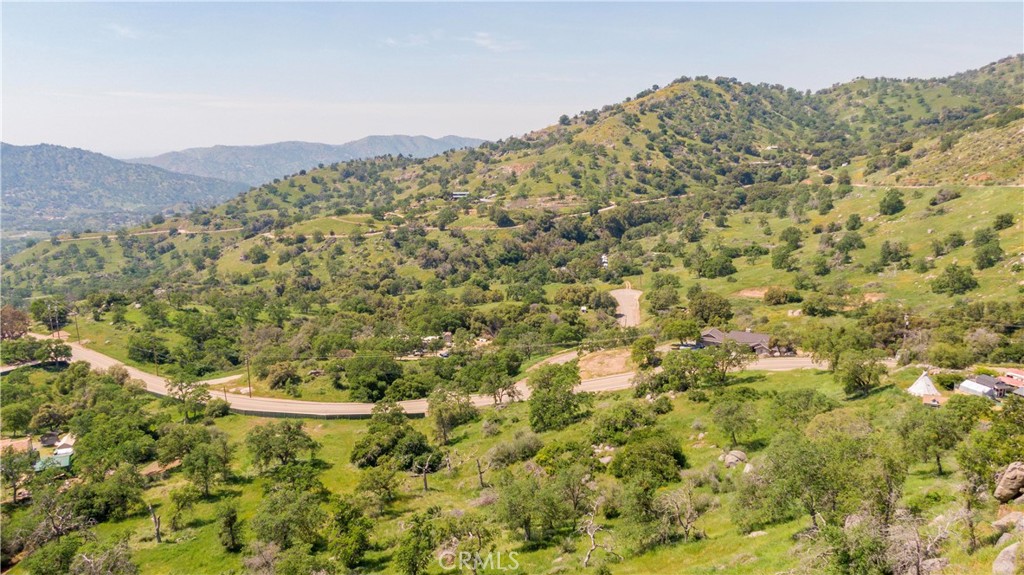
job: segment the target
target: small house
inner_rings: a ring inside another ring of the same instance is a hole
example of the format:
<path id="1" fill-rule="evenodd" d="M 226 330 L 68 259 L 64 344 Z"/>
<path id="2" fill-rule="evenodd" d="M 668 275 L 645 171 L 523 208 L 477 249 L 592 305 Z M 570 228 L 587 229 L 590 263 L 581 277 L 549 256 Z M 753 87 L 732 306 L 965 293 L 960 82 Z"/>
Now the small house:
<path id="1" fill-rule="evenodd" d="M 1024 370 L 1010 368 L 1005 370 L 1004 377 L 1011 379 L 1019 383 L 1020 386 L 1024 386 Z"/>
<path id="2" fill-rule="evenodd" d="M 995 390 L 969 379 L 957 385 L 955 391 L 962 394 L 980 396 L 995 400 L 996 396 Z"/>
<path id="3" fill-rule="evenodd" d="M 37 473 L 47 469 L 66 469 L 70 468 L 72 453 L 67 453 L 65 454 L 57 454 L 41 459 L 34 464 L 34 469 Z"/>
<path id="4" fill-rule="evenodd" d="M 721 345 L 726 341 L 731 341 L 749 346 L 753 352 L 760 356 L 772 356 L 793 355 L 793 349 L 787 346 L 782 346 L 772 342 L 772 338 L 769 334 L 746 331 L 735 331 L 724 332 L 716 328 L 710 328 L 702 331 L 699 343 L 703 346 L 716 346 Z"/>
<path id="5" fill-rule="evenodd" d="M 968 380 L 974 383 L 985 387 L 993 391 L 994 395 L 994 398 L 1002 398 L 1009 392 L 1013 391 L 1014 387 L 1007 384 L 992 376 L 986 375 L 975 375 L 968 378 Z"/>
<path id="6" fill-rule="evenodd" d="M 1012 393 L 1017 396 L 1024 397 L 1024 387 L 1020 387 L 1022 388 L 1016 388 Z"/>
<path id="7" fill-rule="evenodd" d="M 76 437 L 72 434 L 68 433 L 61 438 L 59 442 L 55 445 L 54 454 L 57 455 L 69 455 L 73 453 Z"/>
<path id="8" fill-rule="evenodd" d="M 928 375 L 926 370 L 917 379 L 906 391 L 910 394 L 918 397 L 937 396 L 941 395 Z"/>

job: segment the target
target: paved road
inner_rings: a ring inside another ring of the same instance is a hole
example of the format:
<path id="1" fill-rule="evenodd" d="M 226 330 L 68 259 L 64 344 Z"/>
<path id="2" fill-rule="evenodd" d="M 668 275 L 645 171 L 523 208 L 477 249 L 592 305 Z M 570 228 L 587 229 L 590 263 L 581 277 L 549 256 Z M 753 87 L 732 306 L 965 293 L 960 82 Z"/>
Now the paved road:
<path id="1" fill-rule="evenodd" d="M 226 397 L 234 412 L 248 415 L 309 417 L 316 418 L 365 418 L 371 414 L 374 405 L 369 403 L 342 402 L 332 403 L 259 397 L 254 397 L 233 393 L 222 394 L 217 392 L 214 397 Z M 577 392 L 596 392 L 621 390 L 630 388 L 634 373 L 629 372 L 584 380 L 576 389 Z M 807 357 L 762 358 L 747 367 L 751 370 L 778 371 L 820 367 Z M 78 344 L 67 342 L 72 350 L 72 360 L 88 362 L 95 369 L 105 369 L 122 363 L 111 357 Z M 158 395 L 168 395 L 167 379 L 129 366 L 124 366 L 132 378 L 142 381 L 148 391 Z M 427 400 L 420 399 L 399 402 L 407 414 L 420 417 L 427 412 Z M 536 365 L 565 363 L 577 357 L 577 352 L 571 351 L 555 355 Z M 475 395 L 470 397 L 473 404 L 480 407 L 493 405 L 493 398 L 487 395 Z M 521 399 L 529 398 L 529 390 L 524 379 L 516 383 Z M 203 382 L 214 384 L 232 381 L 240 376 L 231 376 Z"/>
<path id="2" fill-rule="evenodd" d="M 612 297 L 615 298 L 618 304 L 618 309 L 616 315 L 619 325 L 623 327 L 634 327 L 640 325 L 640 308 L 639 299 L 643 292 L 639 290 L 632 289 L 628 283 L 626 288 L 613 290 L 609 292 Z"/>

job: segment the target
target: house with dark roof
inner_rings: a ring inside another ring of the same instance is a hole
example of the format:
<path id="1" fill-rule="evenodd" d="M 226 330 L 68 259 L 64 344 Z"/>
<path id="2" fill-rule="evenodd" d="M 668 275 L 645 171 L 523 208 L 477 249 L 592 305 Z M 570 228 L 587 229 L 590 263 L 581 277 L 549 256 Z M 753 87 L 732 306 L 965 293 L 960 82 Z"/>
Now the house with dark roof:
<path id="1" fill-rule="evenodd" d="M 758 355 L 765 356 L 775 356 L 790 355 L 794 353 L 791 347 L 775 344 L 769 334 L 747 331 L 740 331 L 736 330 L 725 332 L 716 328 L 709 328 L 702 331 L 699 343 L 704 346 L 713 346 L 722 345 L 726 340 L 750 346 L 751 350 Z"/>
<path id="2" fill-rule="evenodd" d="M 958 391 L 975 395 L 980 395 L 994 399 L 1004 398 L 1007 393 L 1013 393 L 1015 387 L 988 375 L 974 375 L 969 377 L 956 387 Z"/>

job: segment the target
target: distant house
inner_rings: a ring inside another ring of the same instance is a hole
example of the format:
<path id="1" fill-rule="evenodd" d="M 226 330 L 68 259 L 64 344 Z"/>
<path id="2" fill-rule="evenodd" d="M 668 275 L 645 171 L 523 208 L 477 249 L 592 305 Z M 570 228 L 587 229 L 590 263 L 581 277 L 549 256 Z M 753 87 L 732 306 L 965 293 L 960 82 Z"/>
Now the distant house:
<path id="1" fill-rule="evenodd" d="M 65 454 L 56 454 L 49 457 L 43 458 L 36 462 L 34 466 L 35 471 L 38 472 L 48 469 L 54 468 L 61 469 L 67 469 L 70 467 L 72 455 L 70 452 Z"/>
<path id="2" fill-rule="evenodd" d="M 995 398 L 1002 398 L 1009 392 L 1013 391 L 1014 387 L 1003 382 L 995 377 L 987 375 L 975 375 L 968 378 L 967 380 L 992 390 Z"/>
<path id="3" fill-rule="evenodd" d="M 1024 370 L 1010 368 L 1005 370 L 1004 376 L 1024 384 Z"/>
<path id="4" fill-rule="evenodd" d="M 55 447 L 54 452 L 55 455 L 69 455 L 73 453 L 76 437 L 72 434 L 68 433 L 62 437 Z"/>
<path id="5" fill-rule="evenodd" d="M 995 390 L 989 387 L 968 379 L 957 385 L 955 391 L 960 394 L 982 396 L 994 400 L 998 399 L 997 398 Z"/>
<path id="6" fill-rule="evenodd" d="M 941 395 L 928 375 L 926 370 L 917 379 L 906 391 L 910 394 L 918 397 L 937 396 Z"/>
<path id="7" fill-rule="evenodd" d="M 40 436 L 40 444 L 44 447 L 54 447 L 58 442 L 60 437 L 58 433 L 52 431 L 44 434 Z"/>
<path id="8" fill-rule="evenodd" d="M 1020 388 L 1024 387 L 1024 371 L 1016 369 L 1006 369 L 1004 375 L 998 377 L 997 379 L 1005 384 L 1015 388 Z"/>
<path id="9" fill-rule="evenodd" d="M 751 350 L 758 355 L 767 356 L 793 355 L 793 349 L 787 346 L 772 345 L 772 338 L 769 334 L 746 331 L 734 331 L 724 332 L 716 328 L 710 328 L 702 331 L 699 343 L 704 346 L 715 346 L 720 345 L 727 341 L 732 341 L 750 346 Z"/>
<path id="10" fill-rule="evenodd" d="M 466 198 L 469 196 L 469 192 L 459 191 L 461 192 L 452 192 L 451 195 L 452 200 L 457 200 L 461 199 Z"/>
<path id="11" fill-rule="evenodd" d="M 1017 388 L 1012 392 L 1014 396 L 1015 395 L 1019 396 L 1024 397 L 1024 387 L 1020 387 L 1022 388 Z"/>

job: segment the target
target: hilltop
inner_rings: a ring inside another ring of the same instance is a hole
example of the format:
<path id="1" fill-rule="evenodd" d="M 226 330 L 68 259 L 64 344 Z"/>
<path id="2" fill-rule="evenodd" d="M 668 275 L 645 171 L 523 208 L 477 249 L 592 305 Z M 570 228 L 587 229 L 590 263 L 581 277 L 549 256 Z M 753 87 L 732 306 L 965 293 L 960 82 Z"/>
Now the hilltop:
<path id="1" fill-rule="evenodd" d="M 227 146 L 223 145 L 170 152 L 153 157 L 132 159 L 128 162 L 152 165 L 175 172 L 249 183 L 254 186 L 319 165 L 379 156 L 398 155 L 421 158 L 435 155 L 448 150 L 476 147 L 485 140 L 455 136 L 436 137 L 392 135 L 388 136 L 370 136 L 340 145 L 303 142 L 283 142 L 253 146 Z"/>

